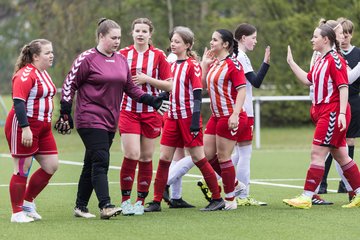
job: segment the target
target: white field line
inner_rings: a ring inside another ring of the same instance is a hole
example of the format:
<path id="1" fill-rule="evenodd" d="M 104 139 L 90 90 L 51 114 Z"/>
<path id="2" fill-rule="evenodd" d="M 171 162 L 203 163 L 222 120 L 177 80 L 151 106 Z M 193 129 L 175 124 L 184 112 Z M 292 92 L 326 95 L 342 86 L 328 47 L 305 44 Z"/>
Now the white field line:
<path id="1" fill-rule="evenodd" d="M 251 184 L 255 184 L 269 186 L 281 187 L 290 188 L 303 189 L 303 186 L 285 184 L 271 183 L 269 182 L 277 182 L 284 181 L 282 182 L 295 181 L 304 181 L 304 179 L 253 179 L 255 180 L 250 180 Z M 81 162 L 77 162 L 65 160 L 59 160 L 59 164 L 70 165 L 81 166 L 84 164 Z M 54 186 L 71 186 L 79 184 L 77 183 L 49 183 L 49 185 Z M 203 177 L 201 175 L 193 174 L 187 174 L 184 176 L 199 179 Z M 11 158 L 11 154 L 1 154 L 0 152 L 0 158 Z M 120 170 L 121 168 L 122 167 L 116 166 L 109 166 L 109 169 Z M 0 184 L 0 187 L 7 187 L 10 185 L 6 184 Z M 332 180 L 339 181 L 339 178 L 330 178 L 327 180 Z M 336 193 L 338 191 L 329 189 L 328 188 L 328 192 L 334 192 Z M 183 182 L 196 182 L 196 180 L 192 180 L 188 181 L 183 180 Z M 119 182 L 109 182 L 109 184 L 119 184 Z M 153 171 L 154 174 L 157 171 Z"/>

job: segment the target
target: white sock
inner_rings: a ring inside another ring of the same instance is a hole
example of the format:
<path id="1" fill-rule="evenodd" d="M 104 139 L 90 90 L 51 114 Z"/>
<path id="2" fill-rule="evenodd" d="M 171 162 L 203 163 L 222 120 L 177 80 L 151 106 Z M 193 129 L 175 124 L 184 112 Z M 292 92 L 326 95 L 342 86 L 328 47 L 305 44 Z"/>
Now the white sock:
<path id="1" fill-rule="evenodd" d="M 231 160 L 232 160 L 234 166 L 237 166 L 239 159 L 239 150 L 240 146 L 236 144 L 234 148 L 233 152 L 231 156 Z"/>
<path id="2" fill-rule="evenodd" d="M 240 182 L 244 183 L 247 189 L 248 190 L 244 193 L 240 194 L 239 198 L 245 198 L 249 196 L 250 180 L 250 161 L 252 153 L 252 144 L 244 146 L 239 146 L 238 148 L 238 152 L 239 156 L 237 165 L 236 170 L 236 177 Z"/>
<path id="3" fill-rule="evenodd" d="M 314 192 L 309 191 L 305 191 L 304 189 L 303 195 L 308 197 L 312 198 L 314 194 Z"/>
<path id="4" fill-rule="evenodd" d="M 176 180 L 181 178 L 183 176 L 195 165 L 192 160 L 191 156 L 187 156 L 177 161 L 177 162 L 174 166 L 171 165 L 169 171 L 169 175 L 167 185 L 173 185 Z"/>
<path id="5" fill-rule="evenodd" d="M 180 199 L 182 195 L 182 177 L 179 178 L 170 185 L 170 193 L 171 199 Z"/>

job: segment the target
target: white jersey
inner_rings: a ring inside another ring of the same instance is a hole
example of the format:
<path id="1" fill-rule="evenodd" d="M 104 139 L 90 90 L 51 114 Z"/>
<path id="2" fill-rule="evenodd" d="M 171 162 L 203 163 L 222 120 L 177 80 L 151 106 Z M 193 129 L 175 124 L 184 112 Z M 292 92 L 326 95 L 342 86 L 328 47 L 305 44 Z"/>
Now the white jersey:
<path id="1" fill-rule="evenodd" d="M 252 86 L 250 82 L 246 79 L 246 97 L 244 103 L 244 108 L 246 112 L 248 117 L 254 117 L 254 113 L 252 99 L 253 94 L 252 93 Z M 246 53 L 239 49 L 239 52 L 237 57 L 238 61 L 242 64 L 244 70 L 244 74 L 246 74 L 254 71 L 250 60 L 246 54 Z"/>

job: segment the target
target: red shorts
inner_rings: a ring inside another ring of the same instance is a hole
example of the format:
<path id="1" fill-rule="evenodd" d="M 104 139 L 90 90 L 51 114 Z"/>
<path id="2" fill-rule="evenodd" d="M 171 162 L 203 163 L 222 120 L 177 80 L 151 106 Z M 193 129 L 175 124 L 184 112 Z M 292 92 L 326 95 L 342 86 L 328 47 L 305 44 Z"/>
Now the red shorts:
<path id="1" fill-rule="evenodd" d="M 194 135 L 190 131 L 191 122 L 192 118 L 190 117 L 185 119 L 173 119 L 167 118 L 164 125 L 162 136 L 160 143 L 166 146 L 182 148 L 185 147 L 189 148 L 199 146 L 203 146 L 202 120 L 200 118 L 200 130 L 197 136 L 194 139 Z"/>
<path id="2" fill-rule="evenodd" d="M 248 141 L 252 141 L 253 137 L 254 121 L 254 117 L 248 117 L 247 120 L 247 122 L 245 126 L 243 131 L 240 132 L 239 137 L 237 141 L 238 142 Z M 241 120 L 240 118 L 240 122 L 241 124 Z"/>
<path id="3" fill-rule="evenodd" d="M 48 155 L 53 154 L 57 154 L 57 148 L 55 140 L 51 130 L 52 130 L 51 122 L 46 122 L 35 120 L 37 119 L 29 118 L 28 119 L 33 136 L 33 143 L 31 147 L 26 147 L 21 143 L 22 135 L 22 128 L 19 126 L 14 110 L 11 110 L 7 118 L 5 126 L 5 132 L 6 138 L 8 142 L 9 148 L 12 156 L 18 158 L 23 157 L 27 157 L 38 154 Z"/>
<path id="4" fill-rule="evenodd" d="M 120 111 L 120 117 L 118 122 L 119 132 L 121 134 L 137 134 L 145 136 L 147 138 L 153 139 L 158 137 L 161 133 L 162 122 L 162 118 L 160 114 L 156 112 L 142 113 L 136 113 L 129 111 Z"/>
<path id="5" fill-rule="evenodd" d="M 312 106 L 311 117 L 316 126 L 314 135 L 313 144 L 323 146 L 334 147 L 336 148 L 346 146 L 346 133 L 351 119 L 350 104 L 347 105 L 346 116 L 346 125 L 347 125 L 345 130 L 341 132 L 338 126 L 338 119 L 340 107 L 338 102 L 334 102 L 336 103 L 323 104 Z"/>
<path id="6" fill-rule="evenodd" d="M 216 117 L 212 115 L 210 118 L 208 122 L 205 130 L 205 134 L 213 135 L 217 135 L 224 138 L 235 141 L 239 138 L 239 134 L 241 134 L 244 130 L 247 124 L 247 117 L 246 112 L 241 112 L 239 115 L 239 127 L 235 130 L 229 130 L 228 121 L 228 120 L 230 116 Z"/>

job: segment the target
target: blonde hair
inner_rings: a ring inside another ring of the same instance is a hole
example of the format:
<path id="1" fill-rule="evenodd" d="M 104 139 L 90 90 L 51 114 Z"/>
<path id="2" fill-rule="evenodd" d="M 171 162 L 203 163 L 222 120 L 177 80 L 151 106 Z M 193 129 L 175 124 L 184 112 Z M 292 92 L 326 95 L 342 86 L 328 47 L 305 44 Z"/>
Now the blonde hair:
<path id="1" fill-rule="evenodd" d="M 174 28 L 170 34 L 170 41 L 175 33 L 179 35 L 181 37 L 185 44 L 189 44 L 189 48 L 187 48 L 186 53 L 187 56 L 196 60 L 198 60 L 198 56 L 195 51 L 192 51 L 192 48 L 194 44 L 195 39 L 194 34 L 190 28 L 182 26 L 178 26 Z"/>

